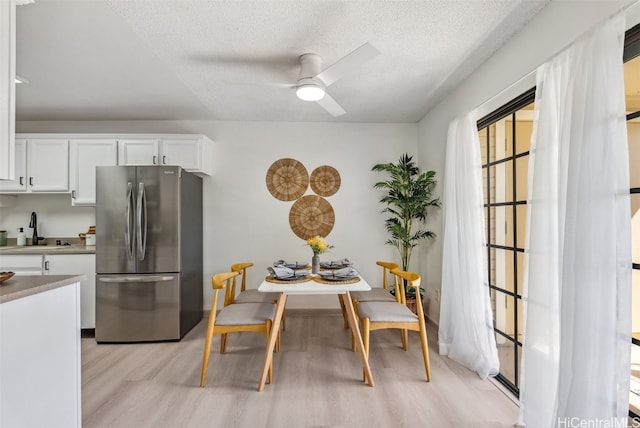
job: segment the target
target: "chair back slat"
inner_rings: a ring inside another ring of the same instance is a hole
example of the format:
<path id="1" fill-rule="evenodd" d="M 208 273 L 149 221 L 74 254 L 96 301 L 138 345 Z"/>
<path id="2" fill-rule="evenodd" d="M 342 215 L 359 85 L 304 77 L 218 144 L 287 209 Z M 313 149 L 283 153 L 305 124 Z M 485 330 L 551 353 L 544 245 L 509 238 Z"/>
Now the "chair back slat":
<path id="1" fill-rule="evenodd" d="M 239 273 L 241 280 L 240 288 L 240 292 L 244 292 L 246 289 L 246 269 L 255 265 L 251 262 L 242 262 L 240 263 L 236 263 L 231 265 L 231 271 Z M 236 295 L 236 278 L 233 278 L 231 285 L 231 289 L 226 293 L 225 300 L 225 306 L 234 303 Z"/>
<path id="2" fill-rule="evenodd" d="M 382 282 L 383 288 L 388 290 L 388 277 L 392 270 L 397 269 L 399 268 L 398 264 L 392 262 L 382 261 L 376 261 L 376 264 L 382 267 Z"/>

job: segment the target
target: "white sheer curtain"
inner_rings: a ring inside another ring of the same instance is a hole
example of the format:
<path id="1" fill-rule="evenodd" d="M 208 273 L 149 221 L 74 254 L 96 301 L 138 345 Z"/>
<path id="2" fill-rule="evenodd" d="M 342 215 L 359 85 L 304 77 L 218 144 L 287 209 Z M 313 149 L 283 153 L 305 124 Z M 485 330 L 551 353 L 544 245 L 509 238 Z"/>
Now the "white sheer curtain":
<path id="1" fill-rule="evenodd" d="M 626 420 L 628 410 L 629 376 L 631 271 L 628 157 L 624 101 L 623 62 L 624 16 L 620 14 L 606 22 L 538 69 L 535 108 L 537 118 L 532 139 L 529 173 L 528 251 L 525 258 L 525 276 L 524 295 L 526 320 L 520 392 L 520 422 L 529 427 L 577 426 L 570 423 L 590 423 L 594 426 L 615 426 L 613 419 Z"/>
<path id="2" fill-rule="evenodd" d="M 494 334 L 487 277 L 486 249 L 485 245 L 482 176 L 480 148 L 475 111 L 450 123 L 447 144 L 444 183 L 444 245 L 440 319 L 439 328 L 439 352 L 475 371 L 482 378 L 496 375 L 499 370 L 499 362 Z"/>

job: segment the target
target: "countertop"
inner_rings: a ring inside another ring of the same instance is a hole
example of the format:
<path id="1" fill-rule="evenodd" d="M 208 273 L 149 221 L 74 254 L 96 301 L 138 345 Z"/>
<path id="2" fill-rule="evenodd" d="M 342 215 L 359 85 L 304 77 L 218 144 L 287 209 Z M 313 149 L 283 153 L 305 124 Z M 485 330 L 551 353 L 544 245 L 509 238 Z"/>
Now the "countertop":
<path id="1" fill-rule="evenodd" d="M 83 244 L 59 245 L 52 245 L 41 245 L 33 246 L 29 245 L 25 246 L 8 246 L 0 247 L 0 256 L 5 255 L 39 254 L 95 254 L 95 246 L 86 246 Z"/>
<path id="2" fill-rule="evenodd" d="M 26 297 L 53 289 L 61 287 L 87 279 L 85 275 L 30 275 L 28 276 L 15 276 L 1 283 L 0 284 L 0 304 Z"/>

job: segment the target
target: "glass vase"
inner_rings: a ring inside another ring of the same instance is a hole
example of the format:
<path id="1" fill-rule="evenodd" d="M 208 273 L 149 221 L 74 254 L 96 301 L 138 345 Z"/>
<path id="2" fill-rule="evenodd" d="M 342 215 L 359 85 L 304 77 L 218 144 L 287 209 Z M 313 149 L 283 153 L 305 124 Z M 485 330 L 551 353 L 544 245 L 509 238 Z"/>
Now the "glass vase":
<path id="1" fill-rule="evenodd" d="M 318 274 L 320 270 L 320 258 L 319 254 L 314 254 L 312 258 L 312 273 L 314 274 Z"/>

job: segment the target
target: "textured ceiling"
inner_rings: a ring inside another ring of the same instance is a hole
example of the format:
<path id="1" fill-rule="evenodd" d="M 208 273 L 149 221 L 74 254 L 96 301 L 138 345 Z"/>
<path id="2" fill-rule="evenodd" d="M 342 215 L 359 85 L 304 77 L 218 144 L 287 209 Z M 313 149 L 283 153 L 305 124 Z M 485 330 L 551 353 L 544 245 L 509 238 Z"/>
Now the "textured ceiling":
<path id="1" fill-rule="evenodd" d="M 17 73 L 31 82 L 17 88 L 17 120 L 149 120 L 200 119 L 263 121 L 413 122 L 420 120 L 426 113 L 540 11 L 550 0 L 331 1 L 79 0 L 36 0 L 35 4 L 17 7 Z M 298 58 L 302 53 L 314 52 L 323 58 L 324 69 L 367 41 L 382 53 L 329 87 L 328 92 L 348 113 L 335 119 L 315 103 L 298 100 L 292 87 L 298 77 Z"/>

